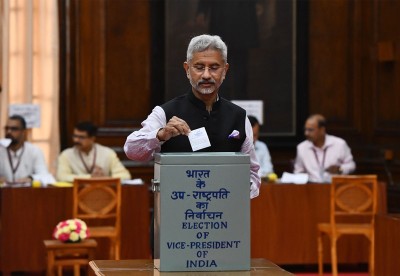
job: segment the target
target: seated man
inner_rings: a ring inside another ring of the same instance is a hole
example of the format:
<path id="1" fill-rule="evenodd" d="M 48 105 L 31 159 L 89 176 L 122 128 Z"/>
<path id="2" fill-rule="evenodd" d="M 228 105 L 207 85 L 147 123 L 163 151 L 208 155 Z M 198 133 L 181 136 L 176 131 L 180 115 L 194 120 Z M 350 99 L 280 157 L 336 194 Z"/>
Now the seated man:
<path id="1" fill-rule="evenodd" d="M 73 182 L 74 178 L 107 177 L 118 177 L 122 180 L 132 178 L 129 172 L 122 164 L 114 150 L 96 143 L 95 143 L 97 131 L 97 127 L 89 122 L 80 122 L 75 127 L 73 137 L 74 147 L 66 149 L 61 153 L 58 159 L 57 174 L 58 181 Z"/>
<path id="2" fill-rule="evenodd" d="M 251 125 L 253 130 L 253 139 L 254 143 L 255 151 L 260 167 L 259 171 L 258 172 L 259 176 L 263 178 L 269 176 L 267 175 L 273 173 L 273 166 L 271 162 L 271 158 L 267 145 L 263 142 L 258 140 L 259 134 L 259 130 L 260 126 L 259 122 L 256 117 L 252 116 L 248 116 Z"/>
<path id="3" fill-rule="evenodd" d="M 34 175 L 49 174 L 45 161 L 44 156 L 40 148 L 26 141 L 26 121 L 21 115 L 14 115 L 10 116 L 5 127 L 5 137 L 11 140 L 11 142 L 8 147 L 0 146 L 0 182 L 17 182 L 22 183 L 27 182 L 31 182 L 34 177 Z"/>
<path id="4" fill-rule="evenodd" d="M 307 173 L 309 176 L 309 182 L 325 182 L 330 183 L 332 174 L 351 174 L 355 169 L 355 164 L 349 147 L 343 139 L 326 133 L 326 120 L 321 114 L 316 114 L 311 116 L 306 120 L 305 127 L 305 135 L 307 139 L 297 146 L 297 154 L 294 166 L 294 173 Z"/>

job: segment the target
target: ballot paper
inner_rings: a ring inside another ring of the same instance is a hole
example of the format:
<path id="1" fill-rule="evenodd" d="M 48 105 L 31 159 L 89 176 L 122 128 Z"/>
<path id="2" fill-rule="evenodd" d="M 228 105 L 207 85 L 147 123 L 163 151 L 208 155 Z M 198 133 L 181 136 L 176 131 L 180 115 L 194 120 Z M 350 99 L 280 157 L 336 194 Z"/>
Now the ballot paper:
<path id="1" fill-rule="evenodd" d="M 204 127 L 202 127 L 191 131 L 188 136 L 191 146 L 193 151 L 197 151 L 211 146 L 207 133 Z"/>

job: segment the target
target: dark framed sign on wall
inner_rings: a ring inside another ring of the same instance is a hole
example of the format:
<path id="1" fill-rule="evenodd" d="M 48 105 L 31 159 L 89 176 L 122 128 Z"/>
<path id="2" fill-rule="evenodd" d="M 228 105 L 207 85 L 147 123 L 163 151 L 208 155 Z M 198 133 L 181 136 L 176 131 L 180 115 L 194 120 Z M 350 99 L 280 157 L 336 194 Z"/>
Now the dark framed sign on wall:
<path id="1" fill-rule="evenodd" d="M 189 41 L 194 36 L 206 33 L 220 36 L 228 46 L 228 62 L 230 66 L 227 76 L 220 90 L 220 95 L 230 100 L 262 100 L 264 107 L 263 125 L 261 129 L 261 136 L 296 136 L 296 67 L 296 1 L 260 0 L 168 0 L 165 7 L 165 50 L 165 101 L 189 91 L 190 85 L 183 68 L 183 63 L 186 59 L 186 52 Z"/>

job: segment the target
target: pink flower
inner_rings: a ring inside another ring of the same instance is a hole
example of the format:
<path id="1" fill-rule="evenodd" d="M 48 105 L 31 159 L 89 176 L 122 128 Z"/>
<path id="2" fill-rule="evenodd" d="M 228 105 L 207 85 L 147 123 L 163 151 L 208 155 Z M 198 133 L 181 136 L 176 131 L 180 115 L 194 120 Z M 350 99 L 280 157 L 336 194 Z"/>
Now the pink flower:
<path id="1" fill-rule="evenodd" d="M 85 238 L 89 237 L 89 231 L 85 222 L 79 219 L 70 219 L 68 220 L 62 221 L 58 223 L 53 232 L 53 237 L 63 242 L 78 242 L 85 239 Z"/>

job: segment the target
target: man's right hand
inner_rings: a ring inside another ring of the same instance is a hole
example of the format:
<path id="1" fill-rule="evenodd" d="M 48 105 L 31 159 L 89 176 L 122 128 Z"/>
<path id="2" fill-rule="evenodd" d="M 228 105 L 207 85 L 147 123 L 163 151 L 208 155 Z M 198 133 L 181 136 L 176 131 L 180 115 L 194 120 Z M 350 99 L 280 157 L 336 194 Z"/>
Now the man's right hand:
<path id="1" fill-rule="evenodd" d="M 166 141 L 173 137 L 180 135 L 187 135 L 191 132 L 190 128 L 187 123 L 183 120 L 175 116 L 173 116 L 168 122 L 165 127 L 162 128 L 158 130 L 157 136 L 158 140 L 162 141 Z"/>

